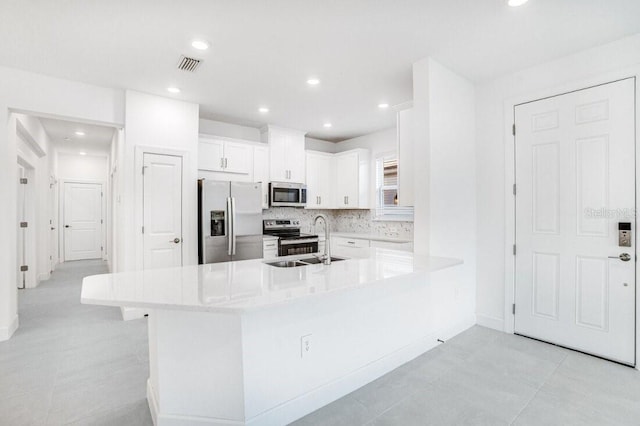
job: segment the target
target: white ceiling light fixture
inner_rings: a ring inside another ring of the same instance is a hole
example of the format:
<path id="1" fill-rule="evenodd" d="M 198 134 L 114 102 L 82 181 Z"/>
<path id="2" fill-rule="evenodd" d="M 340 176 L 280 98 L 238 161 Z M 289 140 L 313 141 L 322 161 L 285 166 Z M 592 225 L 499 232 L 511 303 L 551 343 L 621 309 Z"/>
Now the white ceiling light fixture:
<path id="1" fill-rule="evenodd" d="M 321 81 L 317 78 L 309 78 L 307 81 L 308 84 L 312 86 L 318 85 L 320 82 Z"/>
<path id="2" fill-rule="evenodd" d="M 167 90 L 168 91 L 171 93 L 175 94 L 180 93 L 180 89 L 176 87 L 170 86 L 172 87 L 168 87 Z"/>
<path id="3" fill-rule="evenodd" d="M 529 0 L 508 0 L 507 2 L 509 6 L 513 7 L 517 7 L 525 4 Z"/>
<path id="4" fill-rule="evenodd" d="M 78 136 L 85 136 L 85 132 L 83 131 L 75 131 L 75 134 Z"/>
<path id="5" fill-rule="evenodd" d="M 388 103 L 382 103 L 378 104 L 378 106 L 380 109 L 386 109 L 390 106 L 389 105 Z"/>
<path id="6" fill-rule="evenodd" d="M 326 124 L 325 122 L 323 126 L 326 128 L 330 128 L 332 127 L 332 123 L 327 122 Z"/>
<path id="7" fill-rule="evenodd" d="M 86 155 L 86 152 L 79 152 L 79 155 L 84 156 Z"/>
<path id="8" fill-rule="evenodd" d="M 198 39 L 194 40 L 193 40 L 191 44 L 193 48 L 197 49 L 198 50 L 207 50 L 209 47 L 209 43 L 206 41 Z"/>
<path id="9" fill-rule="evenodd" d="M 261 107 L 258 109 L 260 113 L 267 113 L 269 112 L 269 108 L 265 107 Z"/>

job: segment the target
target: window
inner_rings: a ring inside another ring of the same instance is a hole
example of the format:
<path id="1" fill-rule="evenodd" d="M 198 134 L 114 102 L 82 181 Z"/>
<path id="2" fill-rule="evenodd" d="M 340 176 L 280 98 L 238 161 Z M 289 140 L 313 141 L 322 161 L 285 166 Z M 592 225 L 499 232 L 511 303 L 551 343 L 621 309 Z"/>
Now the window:
<path id="1" fill-rule="evenodd" d="M 376 158 L 376 219 L 383 220 L 413 221 L 413 207 L 398 206 L 398 163 L 397 154 L 394 152 L 380 155 Z"/>

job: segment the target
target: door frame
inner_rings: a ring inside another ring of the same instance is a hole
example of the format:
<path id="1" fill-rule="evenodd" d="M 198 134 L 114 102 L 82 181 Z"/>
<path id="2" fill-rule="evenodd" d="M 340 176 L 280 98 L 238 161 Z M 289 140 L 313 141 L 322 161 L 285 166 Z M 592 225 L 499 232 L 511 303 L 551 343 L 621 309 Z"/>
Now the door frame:
<path id="1" fill-rule="evenodd" d="M 142 173 L 144 162 L 144 154 L 168 155 L 182 158 L 182 195 L 181 206 L 182 216 L 181 220 L 183 248 L 182 257 L 182 265 L 188 264 L 189 254 L 190 251 L 184 245 L 185 238 L 184 237 L 191 222 L 186 216 L 190 210 L 185 208 L 185 204 L 190 184 L 189 179 L 191 175 L 186 171 L 190 164 L 189 151 L 153 146 L 137 145 L 135 148 L 134 157 L 135 168 L 134 173 L 135 178 L 134 187 L 134 198 L 135 202 L 134 211 L 135 219 L 134 223 L 135 235 L 135 264 L 137 270 L 143 270 L 144 260 L 144 240 L 142 230 L 144 219 L 143 175 Z M 194 193 L 197 190 L 195 178 L 192 185 Z M 186 244 L 192 244 L 188 240 Z"/>
<path id="2" fill-rule="evenodd" d="M 640 160 L 638 128 L 640 124 L 640 98 L 639 94 L 640 76 L 640 67 L 636 66 L 603 74 L 596 77 L 578 80 L 537 90 L 531 90 L 520 95 L 506 99 L 503 103 L 503 123 L 505 172 L 504 191 L 505 224 L 504 233 L 504 312 L 503 331 L 510 334 L 515 332 L 515 316 L 511 308 L 515 302 L 515 257 L 513 253 L 513 246 L 515 242 L 515 230 L 516 222 L 515 199 L 513 192 L 513 184 L 515 180 L 515 138 L 512 127 L 515 119 L 515 106 L 521 104 L 613 82 L 629 78 L 635 78 L 635 157 L 636 206 L 640 197 Z M 640 282 L 640 268 L 636 267 L 636 316 L 635 320 L 636 350 L 636 369 L 640 370 L 640 362 L 637 362 L 640 351 L 640 318 L 637 313 L 640 306 L 640 292 L 638 286 Z M 640 241 L 637 228 L 634 236 L 636 250 Z"/>
<path id="3" fill-rule="evenodd" d="M 59 243 L 58 250 L 59 255 L 58 256 L 61 263 L 66 261 L 64 223 L 65 215 L 65 201 L 66 183 L 93 184 L 97 184 L 101 185 L 101 190 L 102 194 L 101 201 L 101 213 L 102 217 L 101 230 L 101 245 L 103 248 L 100 259 L 106 260 L 107 251 L 106 242 L 106 231 L 107 221 L 106 214 L 108 201 L 107 186 L 105 182 L 100 180 L 68 179 L 60 179 L 59 181 L 58 199 L 59 197 L 58 204 L 59 209 L 58 216 L 58 239 Z"/>

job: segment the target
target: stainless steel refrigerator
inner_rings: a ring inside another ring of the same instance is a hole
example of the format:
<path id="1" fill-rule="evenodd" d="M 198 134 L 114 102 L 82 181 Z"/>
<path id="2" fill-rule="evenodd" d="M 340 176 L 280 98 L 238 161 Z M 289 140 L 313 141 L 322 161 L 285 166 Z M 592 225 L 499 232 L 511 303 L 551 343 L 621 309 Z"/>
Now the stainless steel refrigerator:
<path id="1" fill-rule="evenodd" d="M 199 228 L 199 264 L 223 262 L 234 260 L 243 260 L 263 257 L 262 212 L 262 188 L 260 183 L 234 182 L 198 180 Z"/>

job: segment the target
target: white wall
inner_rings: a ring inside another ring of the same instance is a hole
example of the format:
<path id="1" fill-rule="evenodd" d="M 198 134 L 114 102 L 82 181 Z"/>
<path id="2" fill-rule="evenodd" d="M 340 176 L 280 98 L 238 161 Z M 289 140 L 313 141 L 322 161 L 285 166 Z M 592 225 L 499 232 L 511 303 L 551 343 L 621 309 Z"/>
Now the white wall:
<path id="1" fill-rule="evenodd" d="M 443 272 L 433 279 L 433 296 L 452 303 L 438 311 L 438 315 L 453 323 L 475 313 L 476 285 L 476 221 L 475 92 L 473 84 L 429 58 L 414 63 L 414 111 L 416 120 L 414 131 L 415 186 L 414 227 L 415 237 L 414 246 L 417 253 L 464 259 L 464 265 Z"/>
<path id="2" fill-rule="evenodd" d="M 62 118 L 78 119 L 99 124 L 122 124 L 124 120 L 124 92 L 120 90 L 110 89 L 59 79 L 3 67 L 0 67 L 0 116 L 5 118 L 0 121 L 0 199 L 4 201 L 0 206 L 0 232 L 3 236 L 3 241 L 0 247 L 0 341 L 10 337 L 18 326 L 17 306 L 16 259 L 15 251 L 17 232 L 15 220 L 17 166 L 16 159 L 17 155 L 16 118 L 8 113 L 12 111 L 41 113 Z"/>
<path id="3" fill-rule="evenodd" d="M 84 156 L 73 153 L 57 152 L 57 165 L 56 176 L 60 180 L 98 181 L 106 184 L 108 180 L 108 152 L 98 153 L 88 153 Z"/>
<path id="4" fill-rule="evenodd" d="M 508 134 L 512 122 L 505 117 L 512 116 L 513 100 L 519 102 L 536 99 L 631 75 L 635 72 L 629 68 L 640 63 L 640 34 L 508 75 L 477 87 L 476 107 L 477 115 L 477 195 L 479 200 L 477 213 L 478 229 L 477 250 L 478 254 L 477 271 L 477 311 L 479 324 L 501 329 L 505 328 L 505 245 L 513 242 L 505 242 L 505 230 L 512 222 L 505 212 L 505 197 L 509 196 L 505 188 L 505 144 L 513 143 Z M 508 313 L 510 322 L 513 317 Z"/>
<path id="5" fill-rule="evenodd" d="M 197 166 L 199 121 L 198 117 L 199 105 L 132 91 L 126 91 L 126 116 L 125 141 L 121 170 L 124 184 L 119 194 L 125 214 L 119 232 L 126 239 L 123 244 L 124 254 L 119 270 L 124 271 L 142 268 L 142 236 L 141 232 L 142 220 L 142 194 L 137 192 L 136 186 L 141 184 L 141 169 L 136 168 L 136 161 L 142 160 L 135 157 L 141 155 L 141 151 L 136 152 L 137 148 L 148 148 L 152 151 L 172 150 L 184 152 L 183 175 L 185 185 L 183 196 L 183 264 L 197 264 Z"/>

